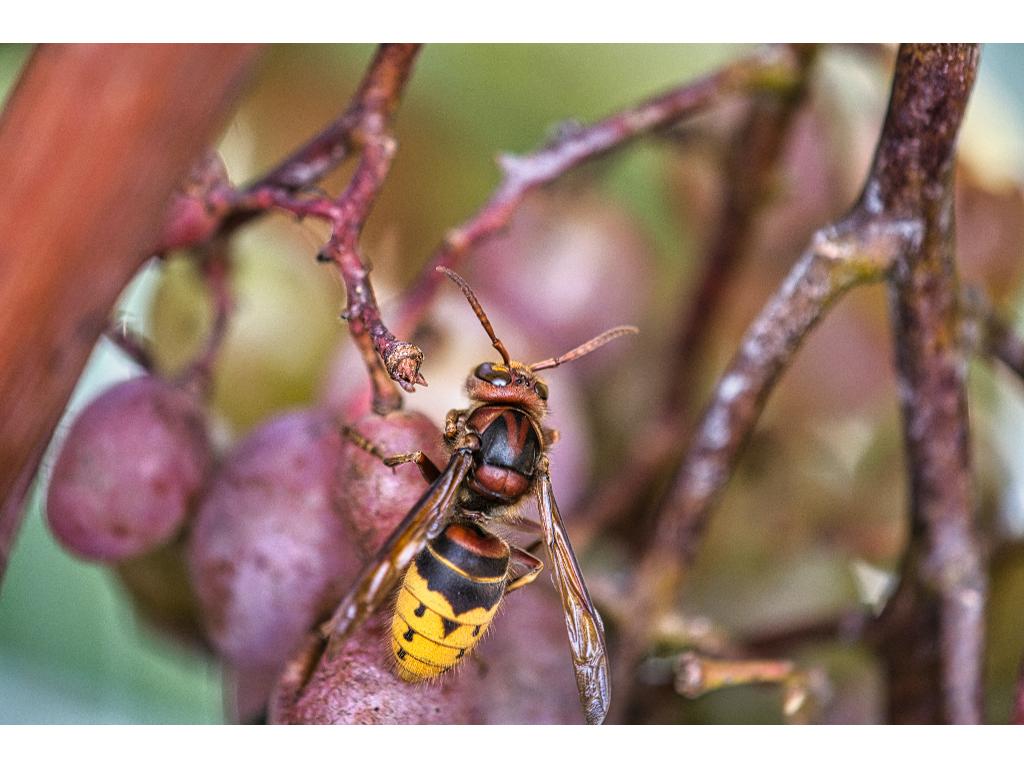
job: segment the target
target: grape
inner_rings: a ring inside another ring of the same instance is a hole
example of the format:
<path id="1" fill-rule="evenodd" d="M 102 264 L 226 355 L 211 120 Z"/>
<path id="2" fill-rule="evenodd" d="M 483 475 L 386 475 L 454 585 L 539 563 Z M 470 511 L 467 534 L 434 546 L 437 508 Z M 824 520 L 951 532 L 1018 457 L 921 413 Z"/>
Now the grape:
<path id="1" fill-rule="evenodd" d="M 392 601 L 387 599 L 376 614 L 349 639 L 337 661 L 322 661 L 299 700 L 294 700 L 294 691 L 277 691 L 272 719 L 279 722 L 386 723 L 440 723 L 465 721 L 469 711 L 452 709 L 457 698 L 448 686 L 413 686 L 393 676 L 387 627 L 391 619 Z M 392 468 L 348 439 L 342 444 L 338 486 L 338 507 L 349 526 L 365 560 L 372 558 L 428 487 L 418 469 L 412 463 Z M 428 417 L 415 412 L 399 411 L 383 416 L 371 414 L 354 423 L 353 429 L 380 449 L 385 456 L 422 450 L 442 469 L 447 462 L 440 431 Z"/>
<path id="2" fill-rule="evenodd" d="M 366 558 L 374 554 L 426 490 L 427 484 L 414 463 L 389 468 L 381 460 L 349 441 L 345 441 L 342 452 L 339 507 L 349 523 Z M 429 418 L 415 411 L 397 411 L 385 416 L 369 415 L 355 423 L 354 429 L 379 448 L 385 456 L 407 453 L 422 449 L 441 470 L 447 465 L 447 452 L 443 449 L 440 431 Z"/>
<path id="3" fill-rule="evenodd" d="M 279 229 L 283 222 L 266 220 L 239 234 L 232 243 L 230 291 L 234 305 L 228 329 L 214 364 L 211 409 L 241 434 L 259 425 L 271 415 L 289 409 L 302 408 L 314 398 L 314 392 L 339 333 L 337 317 L 338 290 L 336 281 Z M 169 260 L 161 273 L 148 314 L 157 369 L 177 373 L 190 363 L 204 350 L 213 314 L 201 272 L 194 259 L 182 258 Z"/>
<path id="4" fill-rule="evenodd" d="M 192 393 L 152 376 L 144 376 L 115 385 L 82 410 L 69 431 L 54 468 L 48 492 L 47 509 L 48 524 L 58 541 L 73 554 L 92 560 L 115 561 L 144 554 L 171 540 L 180 531 L 207 476 L 211 455 L 202 407 Z"/>
<path id="5" fill-rule="evenodd" d="M 317 408 L 286 413 L 259 426 L 238 445 L 220 467 L 198 511 L 189 544 L 189 564 L 211 642 L 230 662 L 241 667 L 279 667 L 323 613 L 332 610 L 362 563 L 357 547 L 337 507 L 338 462 L 341 450 L 340 428 L 331 414 Z"/>
<path id="6" fill-rule="evenodd" d="M 358 629 L 335 660 L 322 662 L 297 701 L 289 702 L 272 713 L 272 721 L 280 723 L 385 724 L 441 724 L 470 722 L 470 700 L 455 676 L 447 676 L 439 683 L 417 685 L 400 681 L 392 672 L 393 663 L 387 638 L 392 613 L 385 609 Z"/>
<path id="7" fill-rule="evenodd" d="M 298 699 L 293 690 L 278 689 L 272 718 L 275 722 L 368 724 L 385 723 L 422 723 L 583 722 L 565 636 L 565 628 L 558 596 L 548 583 L 531 589 L 532 595 L 515 594 L 495 622 L 494 635 L 483 642 L 482 663 L 472 656 L 437 684 L 412 684 L 400 681 L 392 672 L 394 664 L 387 639 L 394 603 L 389 599 L 346 643 L 336 660 L 320 662 Z M 413 465 L 388 468 L 379 459 L 350 441 L 342 448 L 341 506 L 368 558 L 372 556 L 421 496 L 427 485 Z M 355 429 L 387 455 L 423 450 L 443 467 L 440 432 L 427 417 L 415 412 L 396 412 L 386 416 L 370 415 L 353 425 Z"/>
<path id="8" fill-rule="evenodd" d="M 472 722 L 488 724 L 584 724 L 584 719 L 576 685 L 560 598 L 552 581 L 542 576 L 532 584 L 506 597 L 491 627 L 475 652 L 480 659 L 468 658 L 456 673 L 463 676 L 468 698 L 472 701 Z M 479 673 L 482 664 L 487 674 Z"/>

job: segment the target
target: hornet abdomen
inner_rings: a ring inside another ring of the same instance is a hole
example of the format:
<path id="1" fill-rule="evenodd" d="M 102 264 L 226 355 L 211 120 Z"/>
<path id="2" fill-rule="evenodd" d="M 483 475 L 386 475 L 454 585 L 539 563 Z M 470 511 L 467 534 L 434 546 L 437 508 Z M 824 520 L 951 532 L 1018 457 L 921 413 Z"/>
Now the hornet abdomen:
<path id="1" fill-rule="evenodd" d="M 429 541 L 407 570 L 398 597 L 392 628 L 392 647 L 399 677 L 411 682 L 432 678 L 455 666 L 484 634 L 504 594 L 509 567 L 509 548 L 505 542 L 471 523 L 450 523 L 436 538 Z"/>

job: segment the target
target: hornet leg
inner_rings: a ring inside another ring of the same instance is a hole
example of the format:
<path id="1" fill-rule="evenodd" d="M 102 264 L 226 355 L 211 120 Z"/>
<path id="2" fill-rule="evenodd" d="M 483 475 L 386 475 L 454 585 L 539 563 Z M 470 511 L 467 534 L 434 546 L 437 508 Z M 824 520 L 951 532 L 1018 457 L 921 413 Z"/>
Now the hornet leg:
<path id="1" fill-rule="evenodd" d="M 350 426 L 345 426 L 342 430 L 344 437 L 358 447 L 379 459 L 387 466 L 393 468 L 406 463 L 415 463 L 427 483 L 432 483 L 440 476 L 441 470 L 422 451 L 393 455 L 386 455 L 382 449 Z"/>

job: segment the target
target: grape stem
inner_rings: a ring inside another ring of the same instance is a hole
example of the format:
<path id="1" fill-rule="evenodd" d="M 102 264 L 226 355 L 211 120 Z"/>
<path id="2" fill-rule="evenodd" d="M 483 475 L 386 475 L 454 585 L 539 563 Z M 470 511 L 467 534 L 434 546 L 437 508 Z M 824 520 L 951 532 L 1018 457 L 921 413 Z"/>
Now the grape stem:
<path id="1" fill-rule="evenodd" d="M 401 400 L 389 378 L 407 391 L 426 383 L 419 371 L 423 355 L 417 346 L 401 339 L 409 336 L 424 317 L 441 283 L 437 266 L 453 267 L 476 245 L 504 229 L 528 193 L 561 177 L 572 169 L 622 147 L 640 137 L 670 127 L 735 93 L 789 91 L 801 66 L 791 47 L 772 47 L 727 66 L 712 75 L 671 90 L 590 125 L 562 131 L 554 141 L 529 156 L 504 155 L 499 161 L 504 179 L 488 201 L 468 222 L 450 232 L 405 298 L 396 324 L 397 338 L 382 321 L 365 262 L 359 256 L 357 240 L 390 166 L 396 148 L 389 125 L 419 47 L 411 45 L 382 45 L 350 105 L 338 119 L 267 174 L 241 190 L 223 185 L 204 196 L 207 212 L 218 221 L 219 232 L 229 231 L 267 210 L 283 210 L 300 217 L 313 216 L 332 223 L 332 235 L 319 258 L 336 264 L 346 285 L 348 305 L 345 316 L 371 376 L 375 410 L 383 414 L 400 406 Z M 320 195 L 300 195 L 357 148 L 363 153 L 346 191 L 335 201 Z M 180 229 L 173 220 L 166 223 L 167 232 Z"/>
<path id="2" fill-rule="evenodd" d="M 197 241 L 177 245 L 199 245 L 210 237 L 223 237 L 267 210 L 282 210 L 300 217 L 313 216 L 329 222 L 333 232 L 317 259 L 335 264 L 346 287 L 347 307 L 343 315 L 365 362 L 372 383 L 374 410 L 382 414 L 401 408 L 402 400 L 395 383 L 411 393 L 416 385 L 427 384 L 419 370 L 423 355 L 416 345 L 397 339 L 384 325 L 369 276 L 370 269 L 359 252 L 359 237 L 389 172 L 397 145 L 392 133 L 392 119 L 421 46 L 414 44 L 381 44 L 360 85 L 345 111 L 310 141 L 301 146 L 268 173 L 240 189 L 224 183 L 199 194 L 212 223 L 196 233 Z M 360 159 L 346 189 L 335 199 L 319 193 L 302 194 L 357 150 Z M 182 226 L 173 218 L 178 210 L 172 208 L 164 227 L 165 232 L 178 232 Z"/>
<path id="3" fill-rule="evenodd" d="M 203 396 L 208 396 L 212 386 L 214 363 L 226 337 L 230 319 L 234 306 L 230 282 L 231 261 L 228 257 L 228 241 L 222 237 L 209 243 L 202 255 L 202 273 L 212 298 L 213 310 L 213 320 L 205 345 L 197 356 L 181 375 L 180 381 L 183 386 L 192 388 Z"/>
<path id="4" fill-rule="evenodd" d="M 444 278 L 437 267 L 454 269 L 473 248 L 504 230 L 528 193 L 560 178 L 573 169 L 628 145 L 639 138 L 673 127 L 681 121 L 701 112 L 733 95 L 778 91 L 789 92 L 799 75 L 800 65 L 793 49 L 788 46 L 766 47 L 754 55 L 736 61 L 705 77 L 669 90 L 589 125 L 566 125 L 551 142 L 531 154 L 520 156 L 505 154 L 500 157 L 501 182 L 484 205 L 467 221 L 449 232 L 405 297 L 396 326 L 400 335 L 412 333 L 425 315 Z"/>

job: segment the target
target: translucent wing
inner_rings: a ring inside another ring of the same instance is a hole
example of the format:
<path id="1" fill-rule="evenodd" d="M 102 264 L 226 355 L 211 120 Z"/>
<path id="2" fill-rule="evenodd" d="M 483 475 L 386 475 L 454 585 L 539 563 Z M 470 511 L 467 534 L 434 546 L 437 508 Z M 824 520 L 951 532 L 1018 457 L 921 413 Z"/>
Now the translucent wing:
<path id="1" fill-rule="evenodd" d="M 437 533 L 454 501 L 456 493 L 472 465 L 471 451 L 463 449 L 454 453 L 446 468 L 414 506 L 376 554 L 361 571 L 353 587 L 341 602 L 331 618 L 320 627 L 320 635 L 328 641 L 327 657 L 332 660 L 340 650 L 348 636 L 391 594 L 405 570 L 422 548 L 426 539 Z"/>
<path id="2" fill-rule="evenodd" d="M 603 624 L 588 592 L 559 513 L 547 472 L 542 472 L 537 483 L 537 492 L 540 520 L 552 567 L 554 580 L 560 592 L 580 698 L 588 724 L 601 724 L 607 715 L 610 703 L 610 680 Z"/>

